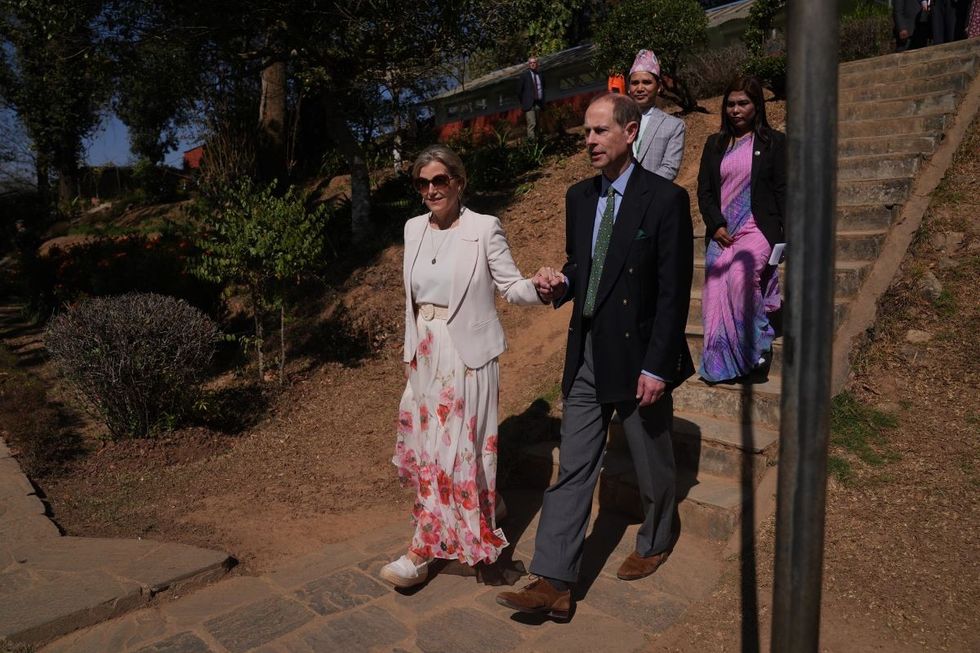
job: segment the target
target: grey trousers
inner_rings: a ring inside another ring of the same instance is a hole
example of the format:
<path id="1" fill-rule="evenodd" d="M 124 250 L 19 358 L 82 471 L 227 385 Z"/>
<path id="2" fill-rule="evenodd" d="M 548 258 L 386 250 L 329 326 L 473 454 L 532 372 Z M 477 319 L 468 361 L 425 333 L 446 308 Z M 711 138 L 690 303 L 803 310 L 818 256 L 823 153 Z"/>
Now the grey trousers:
<path id="1" fill-rule="evenodd" d="M 529 111 L 525 112 L 526 126 L 526 131 L 528 139 L 533 139 L 537 138 L 537 125 L 539 114 L 541 110 L 539 106 L 535 104 Z"/>
<path id="2" fill-rule="evenodd" d="M 645 516 L 636 540 L 636 553 L 646 556 L 669 550 L 673 542 L 673 524 L 676 502 L 676 471 L 671 438 L 672 414 L 672 398 L 668 393 L 651 406 L 638 408 L 636 400 L 614 404 L 601 404 L 597 401 L 593 365 L 591 334 L 587 334 L 582 362 L 565 403 L 562 422 L 558 481 L 545 491 L 530 570 L 533 574 L 570 582 L 577 580 L 589 520 L 594 489 L 599 477 L 609 423 L 614 409 L 619 413 L 634 463 Z"/>

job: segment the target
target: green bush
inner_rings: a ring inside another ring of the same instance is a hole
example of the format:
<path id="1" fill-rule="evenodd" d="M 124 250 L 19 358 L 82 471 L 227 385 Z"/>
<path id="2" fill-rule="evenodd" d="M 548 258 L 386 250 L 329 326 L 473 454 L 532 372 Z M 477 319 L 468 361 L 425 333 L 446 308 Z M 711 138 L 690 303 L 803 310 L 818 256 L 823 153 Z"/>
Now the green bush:
<path id="1" fill-rule="evenodd" d="M 173 427 L 191 406 L 210 363 L 218 336 L 218 329 L 208 317 L 182 300 L 150 293 L 133 293 L 121 296 L 83 300 L 50 321 L 43 340 L 60 372 L 95 415 L 102 419 L 114 439 L 148 436 Z"/>
<path id="2" fill-rule="evenodd" d="M 786 75 L 787 60 L 784 54 L 750 57 L 743 65 L 742 70 L 743 74 L 755 76 L 779 98 L 785 97 L 787 80 Z"/>
<path id="3" fill-rule="evenodd" d="M 842 20 L 840 25 L 839 48 L 839 57 L 841 62 L 870 58 L 887 54 L 894 49 L 892 21 L 890 15 L 873 14 L 865 16 L 860 15 Z"/>

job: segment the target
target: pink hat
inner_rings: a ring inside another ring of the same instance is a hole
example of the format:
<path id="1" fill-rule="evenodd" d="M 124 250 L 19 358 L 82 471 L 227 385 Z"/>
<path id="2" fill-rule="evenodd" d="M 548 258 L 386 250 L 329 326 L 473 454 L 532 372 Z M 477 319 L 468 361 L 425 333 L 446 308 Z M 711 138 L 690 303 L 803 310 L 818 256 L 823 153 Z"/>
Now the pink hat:
<path id="1" fill-rule="evenodd" d="M 637 54 L 629 73 L 631 75 L 635 72 L 648 72 L 660 78 L 660 64 L 655 54 L 651 50 L 642 49 Z"/>

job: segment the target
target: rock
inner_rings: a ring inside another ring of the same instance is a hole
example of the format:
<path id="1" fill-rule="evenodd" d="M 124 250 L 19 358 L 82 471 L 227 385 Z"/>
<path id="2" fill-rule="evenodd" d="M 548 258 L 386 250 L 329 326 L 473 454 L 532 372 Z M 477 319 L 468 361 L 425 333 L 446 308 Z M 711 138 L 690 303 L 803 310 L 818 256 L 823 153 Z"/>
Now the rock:
<path id="1" fill-rule="evenodd" d="M 905 340 L 910 343 L 916 344 L 920 344 L 928 342 L 933 338 L 932 334 L 923 330 L 909 329 L 905 335 Z"/>
<path id="2" fill-rule="evenodd" d="M 959 262 L 949 257 L 943 257 L 938 264 L 939 269 L 944 270 L 949 270 L 958 267 Z"/>
<path id="3" fill-rule="evenodd" d="M 938 232 L 932 234 L 930 238 L 930 242 L 933 247 L 938 250 L 944 250 L 946 243 L 946 234 Z"/>
<path id="4" fill-rule="evenodd" d="M 930 301 L 937 301 L 943 290 L 942 284 L 932 271 L 926 271 L 922 276 L 919 282 L 919 288 L 923 296 Z"/>
<path id="5" fill-rule="evenodd" d="M 962 245 L 965 236 L 964 232 L 951 232 L 946 235 L 946 247 L 948 251 L 954 251 Z"/>

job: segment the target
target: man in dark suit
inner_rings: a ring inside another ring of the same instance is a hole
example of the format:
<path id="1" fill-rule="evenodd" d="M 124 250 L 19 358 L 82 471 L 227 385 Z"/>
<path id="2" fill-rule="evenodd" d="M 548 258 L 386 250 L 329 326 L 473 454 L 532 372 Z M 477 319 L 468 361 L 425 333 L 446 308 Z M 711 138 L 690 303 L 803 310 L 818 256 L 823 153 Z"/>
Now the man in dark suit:
<path id="1" fill-rule="evenodd" d="M 532 56 L 528 59 L 527 68 L 520 76 L 518 97 L 526 120 L 528 138 L 532 139 L 536 138 L 536 131 L 539 114 L 544 105 L 544 81 L 538 70 L 538 59 Z"/>
<path id="2" fill-rule="evenodd" d="M 693 267 L 693 235 L 687 191 L 637 165 L 632 148 L 642 116 L 634 99 L 611 93 L 594 99 L 585 116 L 586 145 L 592 165 L 603 174 L 570 187 L 566 196 L 566 263 L 560 274 L 544 267 L 536 284 L 544 299 L 551 297 L 557 306 L 574 299 L 562 386 L 565 399 L 561 436 L 559 478 L 545 493 L 530 571 L 540 577 L 522 590 L 498 594 L 498 603 L 519 611 L 548 614 L 557 619 L 568 619 L 571 607 L 570 585 L 577 580 L 595 485 L 598 480 L 609 421 L 614 410 L 619 414 L 633 458 L 645 514 L 634 551 L 617 571 L 620 579 L 633 580 L 650 575 L 666 560 L 675 539 L 675 468 L 671 439 L 672 413 L 671 390 L 694 373 L 685 335 Z"/>

